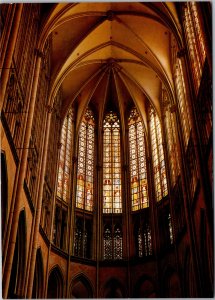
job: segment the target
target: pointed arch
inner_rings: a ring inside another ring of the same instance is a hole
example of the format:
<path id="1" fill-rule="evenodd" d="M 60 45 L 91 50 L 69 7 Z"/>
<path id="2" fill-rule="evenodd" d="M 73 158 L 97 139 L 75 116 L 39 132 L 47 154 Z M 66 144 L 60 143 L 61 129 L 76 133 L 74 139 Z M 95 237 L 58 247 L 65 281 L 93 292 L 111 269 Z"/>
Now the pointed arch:
<path id="1" fill-rule="evenodd" d="M 41 248 L 38 248 L 36 256 L 36 261 L 34 273 L 33 289 L 32 294 L 32 298 L 36 299 L 41 298 L 43 298 L 43 292 L 44 286 L 43 288 L 44 278 L 44 268 L 42 254 Z"/>
<path id="2" fill-rule="evenodd" d="M 134 284 L 133 297 L 136 298 L 154 298 L 157 296 L 156 293 L 155 283 L 154 283 L 153 279 L 146 275 L 142 275 L 137 281 L 135 285 Z"/>
<path id="3" fill-rule="evenodd" d="M 2 229 L 1 227 L 2 233 L 1 231 L 2 243 L 4 239 L 4 235 L 6 227 L 7 222 L 8 206 L 8 181 L 7 164 L 6 155 L 2 150 L 1 153 L 1 223 Z"/>
<path id="4" fill-rule="evenodd" d="M 63 298 L 64 282 L 63 274 L 62 273 L 59 266 L 57 265 L 51 269 L 51 270 L 49 274 L 47 292 L 47 298 L 51 299 L 58 298 Z"/>
<path id="5" fill-rule="evenodd" d="M 70 298 L 94 298 L 94 289 L 91 282 L 85 274 L 78 274 L 77 276 L 73 278 L 70 287 Z"/>
<path id="6" fill-rule="evenodd" d="M 102 289 L 102 292 L 101 297 L 104 298 L 127 298 L 127 291 L 125 287 L 118 279 L 114 278 L 110 278 L 104 285 Z"/>
<path id="7" fill-rule="evenodd" d="M 16 239 L 15 249 L 13 259 L 12 268 L 11 272 L 10 279 L 8 294 L 8 298 L 22 298 L 23 296 L 22 291 L 23 293 L 23 282 L 25 273 L 26 263 L 26 243 L 27 245 L 26 234 L 27 230 L 26 229 L 26 214 L 24 209 L 20 213 L 19 218 L 17 234 Z"/>
<path id="8" fill-rule="evenodd" d="M 163 291 L 163 297 L 174 298 L 180 298 L 182 297 L 181 288 L 181 284 L 179 276 L 176 270 L 170 266 L 167 266 L 167 267 L 162 277 L 163 278 L 163 282 L 162 286 L 164 290 Z"/>

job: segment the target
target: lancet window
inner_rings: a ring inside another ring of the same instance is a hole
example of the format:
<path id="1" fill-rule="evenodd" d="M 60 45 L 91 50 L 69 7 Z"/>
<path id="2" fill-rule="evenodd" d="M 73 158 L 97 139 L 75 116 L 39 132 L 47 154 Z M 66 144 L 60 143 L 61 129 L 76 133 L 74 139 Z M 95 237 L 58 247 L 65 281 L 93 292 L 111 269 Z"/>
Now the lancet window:
<path id="1" fill-rule="evenodd" d="M 184 26 L 189 52 L 192 68 L 193 72 L 193 76 L 196 89 L 196 93 L 198 90 L 200 84 L 203 66 L 206 58 L 205 43 L 203 38 L 203 34 L 202 29 L 200 23 L 199 13 L 197 5 L 194 1 L 185 4 L 183 12 L 184 14 Z"/>
<path id="2" fill-rule="evenodd" d="M 115 260 L 122 259 L 122 248 L 123 244 L 122 233 L 121 227 L 118 225 L 112 226 L 108 226 L 108 225 L 104 227 L 104 242 L 103 255 L 105 260 L 109 260 L 113 259 Z"/>
<path id="3" fill-rule="evenodd" d="M 147 171 L 146 160 L 145 137 L 145 133 L 143 123 L 139 114 L 136 108 L 131 110 L 130 115 L 128 120 L 129 136 L 129 146 L 130 168 L 131 195 L 132 207 L 132 211 L 133 211 L 148 207 L 149 203 L 148 198 L 148 192 Z"/>
<path id="4" fill-rule="evenodd" d="M 69 184 L 71 164 L 72 148 L 72 134 L 73 136 L 72 127 L 73 115 L 73 111 L 70 109 L 68 114 L 64 121 L 61 133 L 61 144 L 60 155 L 58 171 L 58 179 L 57 192 L 57 196 L 64 200 L 64 201 L 68 201 L 69 195 L 69 190 L 70 184 Z"/>
<path id="5" fill-rule="evenodd" d="M 88 211 L 92 211 L 93 207 L 93 187 L 94 153 L 94 148 L 95 138 L 94 134 L 95 126 L 95 121 L 93 113 L 90 109 L 87 109 L 80 126 L 78 147 L 78 159 L 77 182 L 76 206 L 76 208 L 84 209 Z"/>
<path id="6" fill-rule="evenodd" d="M 120 123 L 118 118 L 116 114 L 110 111 L 106 116 L 104 120 L 103 127 L 104 132 L 103 139 L 103 213 L 122 213 L 121 185 L 121 167 L 120 144 Z"/>
<path id="7" fill-rule="evenodd" d="M 149 114 L 150 120 L 150 132 L 151 136 L 152 158 L 153 164 L 154 178 L 155 192 L 156 200 L 159 201 L 168 194 L 167 183 L 166 174 L 166 170 L 164 156 L 163 143 L 161 129 L 161 125 L 158 116 L 153 108 L 150 106 Z"/>

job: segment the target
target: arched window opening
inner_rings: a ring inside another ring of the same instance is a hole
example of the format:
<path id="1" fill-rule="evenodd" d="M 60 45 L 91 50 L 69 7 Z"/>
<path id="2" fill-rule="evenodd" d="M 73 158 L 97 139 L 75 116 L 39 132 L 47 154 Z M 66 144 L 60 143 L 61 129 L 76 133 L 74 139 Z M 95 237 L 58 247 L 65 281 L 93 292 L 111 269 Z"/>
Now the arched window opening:
<path id="1" fill-rule="evenodd" d="M 32 293 L 32 298 L 34 299 L 43 298 L 43 285 L 44 281 L 43 276 L 43 266 L 41 250 L 39 249 L 38 248 L 36 256 L 36 260 L 34 274 L 33 288 Z"/>
<path id="2" fill-rule="evenodd" d="M 93 211 L 93 177 L 94 171 L 93 173 L 94 167 L 94 138 L 95 122 L 93 114 L 91 110 L 87 109 L 80 126 L 79 137 L 78 163 L 77 180 L 76 207 L 82 209 L 89 211 Z"/>
<path id="3" fill-rule="evenodd" d="M 169 212 L 168 219 L 169 231 L 170 243 L 173 244 L 173 231 L 171 217 L 170 213 Z"/>
<path id="4" fill-rule="evenodd" d="M 90 258 L 91 258 L 91 223 L 90 221 L 82 220 L 81 218 L 77 218 L 75 231 L 74 244 L 74 255 L 79 257 Z"/>
<path id="5" fill-rule="evenodd" d="M 112 259 L 112 236 L 110 227 L 106 227 L 104 231 L 104 259 Z"/>
<path id="6" fill-rule="evenodd" d="M 66 250 L 67 242 L 67 224 L 68 212 L 68 208 L 63 206 L 59 203 L 57 203 L 55 209 L 55 215 L 53 227 L 53 242 L 55 245 L 63 250 Z"/>
<path id="7" fill-rule="evenodd" d="M 138 249 L 137 254 L 138 252 L 138 257 L 143 257 L 147 256 L 152 255 L 152 249 L 151 234 L 151 230 L 148 224 L 147 223 L 143 225 L 145 226 L 141 226 L 138 228 L 137 237 L 137 243 Z"/>
<path id="8" fill-rule="evenodd" d="M 122 232 L 120 227 L 116 226 L 115 225 L 114 236 L 114 259 L 122 259 Z"/>
<path id="9" fill-rule="evenodd" d="M 184 29 L 185 31 L 190 58 L 191 63 L 193 72 L 193 76 L 195 87 L 196 93 L 198 93 L 198 90 L 201 80 L 202 71 L 206 56 L 205 45 L 202 29 L 200 24 L 198 8 L 196 3 L 194 2 L 189 2 L 191 3 L 186 3 L 184 6 L 183 12 L 184 18 Z"/>
<path id="10" fill-rule="evenodd" d="M 103 241 L 104 241 L 103 247 L 104 245 L 103 252 L 103 256 L 105 260 L 110 260 L 114 259 L 115 260 L 122 259 L 123 240 L 121 227 L 118 225 L 113 226 L 113 228 L 111 225 L 108 225 L 104 226 L 104 237 Z"/>
<path id="11" fill-rule="evenodd" d="M 92 286 L 89 280 L 85 276 L 81 275 L 80 275 L 74 279 L 73 280 L 71 284 L 70 291 L 70 298 L 80 298 L 82 299 L 93 298 L 93 293 Z"/>
<path id="12" fill-rule="evenodd" d="M 109 112 L 105 117 L 103 125 L 104 134 L 103 139 L 103 213 L 122 213 L 121 183 L 121 171 L 120 136 L 120 122 L 115 112 Z"/>
<path id="13" fill-rule="evenodd" d="M 58 170 L 58 179 L 57 192 L 57 196 L 64 200 L 64 201 L 68 202 L 69 198 L 70 176 L 71 163 L 72 149 L 72 139 L 73 131 L 72 127 L 73 117 L 73 111 L 71 108 L 66 118 L 64 120 L 62 129 L 61 134 L 61 139 L 60 144 L 61 142 L 60 156 Z"/>
<path id="14" fill-rule="evenodd" d="M 8 298 L 23 298 L 22 291 L 23 282 L 24 278 L 26 261 L 26 221 L 25 212 L 24 210 L 20 212 L 18 226 L 17 234 L 16 238 L 15 249 L 13 258 L 12 267 L 9 286 L 8 293 Z"/>
<path id="15" fill-rule="evenodd" d="M 2 228 L 1 229 L 1 233 L 2 243 L 4 239 L 5 230 L 7 222 L 8 203 L 8 185 L 7 166 L 6 157 L 5 153 L 1 152 L 1 221 L 2 219 L 1 224 Z"/>
<path id="16" fill-rule="evenodd" d="M 175 57 L 174 73 L 175 77 L 175 85 L 179 111 L 182 130 L 185 147 L 187 146 L 190 135 L 191 126 L 190 121 L 188 105 L 187 98 L 187 94 L 184 79 L 182 68 L 181 60 L 180 59 Z"/>
<path id="17" fill-rule="evenodd" d="M 153 164 L 154 178 L 155 192 L 156 200 L 159 201 L 168 194 L 167 183 L 166 174 L 166 170 L 164 158 L 163 141 L 162 137 L 161 126 L 158 116 L 153 108 L 150 106 L 149 114 L 150 120 L 150 132 L 151 136 L 152 158 Z"/>
<path id="18" fill-rule="evenodd" d="M 58 267 L 55 267 L 51 272 L 49 276 L 48 283 L 47 293 L 47 297 L 48 299 L 63 298 L 63 278 L 60 271 Z"/>
<path id="19" fill-rule="evenodd" d="M 171 184 L 174 186 L 180 173 L 179 156 L 177 144 L 177 139 L 176 134 L 177 134 L 174 117 L 175 108 L 174 106 L 170 107 L 167 97 L 166 91 L 164 89 L 162 92 L 162 102 L 164 110 L 164 120 L 165 130 L 166 128 L 165 134 L 168 138 L 167 139 L 167 147 L 169 160 L 169 164 L 171 177 Z"/>
<path id="20" fill-rule="evenodd" d="M 147 171 L 146 160 L 145 137 L 145 133 L 142 121 L 136 108 L 131 110 L 130 115 L 128 120 L 129 136 L 129 146 L 130 168 L 131 191 L 132 207 L 132 211 L 138 210 L 149 206 L 148 193 Z"/>

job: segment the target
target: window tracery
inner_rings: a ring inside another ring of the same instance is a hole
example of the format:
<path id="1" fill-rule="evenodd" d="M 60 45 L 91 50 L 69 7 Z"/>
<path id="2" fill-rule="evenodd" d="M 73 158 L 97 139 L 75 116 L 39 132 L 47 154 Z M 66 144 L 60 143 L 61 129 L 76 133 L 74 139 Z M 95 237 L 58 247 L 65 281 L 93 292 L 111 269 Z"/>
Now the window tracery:
<path id="1" fill-rule="evenodd" d="M 59 162 L 58 171 L 58 179 L 57 192 L 57 196 L 61 198 L 65 201 L 68 201 L 69 195 L 69 186 L 70 172 L 71 167 L 72 145 L 72 137 L 73 133 L 72 131 L 73 113 L 72 109 L 70 109 L 68 114 L 64 121 L 61 133 L 61 145 Z"/>
<path id="2" fill-rule="evenodd" d="M 104 120 L 103 127 L 104 131 L 103 142 L 103 213 L 122 213 L 121 185 L 121 170 L 120 137 L 120 123 L 118 118 L 116 114 L 110 111 L 106 116 Z"/>
<path id="3" fill-rule="evenodd" d="M 200 25 L 199 13 L 198 11 L 197 4 L 194 2 L 190 2 L 185 4 L 183 12 L 184 14 L 184 26 L 185 32 L 187 39 L 188 48 L 193 72 L 193 76 L 195 85 L 196 92 L 197 94 L 198 90 L 200 84 L 203 66 L 205 61 L 206 56 L 205 45 L 202 29 Z"/>
<path id="4" fill-rule="evenodd" d="M 138 257 L 142 257 L 152 255 L 152 247 L 151 234 L 151 230 L 148 223 L 143 224 L 145 225 L 139 227 L 138 230 L 137 237 L 138 253 Z"/>
<path id="5" fill-rule="evenodd" d="M 152 159 L 153 163 L 154 179 L 155 190 L 156 200 L 159 201 L 168 194 L 167 183 L 166 174 L 166 170 L 164 158 L 163 141 L 162 139 L 161 126 L 158 116 L 155 111 L 152 107 L 150 107 L 149 114 L 150 120 L 149 125 L 150 123 L 151 144 L 152 150 Z"/>
<path id="6" fill-rule="evenodd" d="M 104 227 L 103 250 L 103 256 L 105 260 L 110 260 L 114 259 L 115 260 L 122 259 L 122 248 L 123 244 L 122 231 L 120 226 L 119 225 L 115 225 L 114 227 L 107 225 Z M 113 227 L 113 231 L 112 229 Z"/>
<path id="7" fill-rule="evenodd" d="M 132 207 L 132 211 L 133 211 L 148 207 L 149 203 L 148 198 L 148 191 L 147 172 L 146 159 L 145 138 L 145 134 L 143 124 L 138 112 L 136 108 L 131 110 L 130 115 L 128 120 L 129 134 L 129 141 L 130 171 L 131 189 Z"/>
<path id="8" fill-rule="evenodd" d="M 87 109 L 80 127 L 79 136 L 79 145 L 78 160 L 77 183 L 76 206 L 77 208 L 84 209 L 88 211 L 92 211 L 93 207 L 93 181 L 94 159 L 94 138 L 95 140 L 94 134 L 95 122 L 93 114 L 91 110 Z"/>

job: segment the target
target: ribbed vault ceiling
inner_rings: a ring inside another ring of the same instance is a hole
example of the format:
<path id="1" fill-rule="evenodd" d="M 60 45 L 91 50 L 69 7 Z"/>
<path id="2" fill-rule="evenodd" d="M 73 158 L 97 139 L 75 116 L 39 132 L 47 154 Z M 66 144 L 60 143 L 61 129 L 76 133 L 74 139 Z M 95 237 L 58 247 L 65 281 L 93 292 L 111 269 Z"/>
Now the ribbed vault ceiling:
<path id="1" fill-rule="evenodd" d="M 47 33 L 52 33 L 53 53 L 51 60 L 52 72 L 52 96 L 61 85 L 64 100 L 62 114 L 64 116 L 71 103 L 78 104 L 78 125 L 84 110 L 89 103 L 93 106 L 101 125 L 104 110 L 112 108 L 118 111 L 122 117 L 127 108 L 135 104 L 142 113 L 142 117 L 146 122 L 145 107 L 146 101 L 150 101 L 160 115 L 160 107 L 159 98 L 161 87 L 165 87 L 170 93 L 174 90 L 171 71 L 170 48 L 170 36 L 172 32 L 179 41 L 179 26 L 174 3 L 114 3 L 85 3 L 56 4 L 44 27 Z"/>

